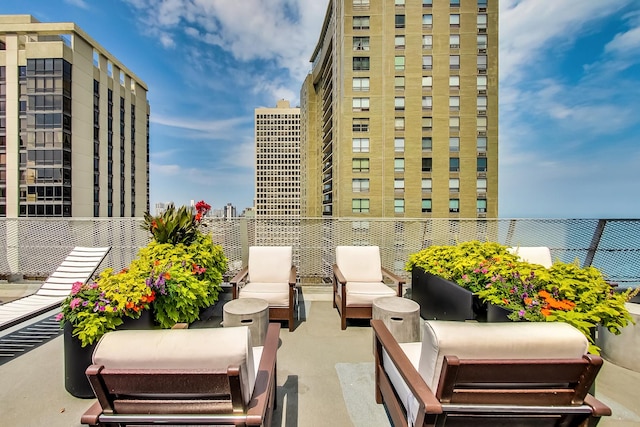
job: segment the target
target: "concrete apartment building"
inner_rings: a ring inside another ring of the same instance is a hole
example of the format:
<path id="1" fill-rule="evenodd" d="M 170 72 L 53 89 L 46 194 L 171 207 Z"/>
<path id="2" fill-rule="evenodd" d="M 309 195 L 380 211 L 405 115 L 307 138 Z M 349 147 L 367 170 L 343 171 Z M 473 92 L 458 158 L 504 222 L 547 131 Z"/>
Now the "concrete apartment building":
<path id="1" fill-rule="evenodd" d="M 313 66 L 301 90 L 301 116 L 302 173 L 305 178 L 302 190 L 302 216 L 442 218 L 493 218 L 498 216 L 498 0 L 330 0 L 320 36 L 311 58 Z"/>
<path id="2" fill-rule="evenodd" d="M 127 217 L 140 216 L 149 209 L 149 139 L 147 87 L 132 71 L 114 57 L 74 23 L 43 23 L 28 15 L 0 15 L 0 217 Z"/>
<path id="3" fill-rule="evenodd" d="M 277 217 L 300 218 L 300 108 L 292 108 L 288 100 L 278 100 L 275 108 L 264 107 L 255 109 L 256 178 L 256 194 L 255 199 L 256 217 Z"/>

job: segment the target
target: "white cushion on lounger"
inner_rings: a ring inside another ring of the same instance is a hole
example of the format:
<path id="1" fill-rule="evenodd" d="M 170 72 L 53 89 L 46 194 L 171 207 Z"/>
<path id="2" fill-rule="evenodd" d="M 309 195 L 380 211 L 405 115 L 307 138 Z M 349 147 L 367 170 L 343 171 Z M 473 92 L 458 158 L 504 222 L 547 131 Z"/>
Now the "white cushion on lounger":
<path id="1" fill-rule="evenodd" d="M 509 248 L 509 252 L 517 255 L 524 261 L 534 264 L 539 264 L 547 268 L 551 267 L 553 263 L 549 247 L 513 247 Z"/>

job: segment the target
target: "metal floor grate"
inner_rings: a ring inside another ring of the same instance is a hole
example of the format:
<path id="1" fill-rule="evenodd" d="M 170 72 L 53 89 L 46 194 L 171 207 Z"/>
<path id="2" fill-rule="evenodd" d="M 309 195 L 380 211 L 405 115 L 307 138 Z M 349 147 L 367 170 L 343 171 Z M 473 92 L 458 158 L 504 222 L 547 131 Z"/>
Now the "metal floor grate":
<path id="1" fill-rule="evenodd" d="M 25 327 L 0 338 L 0 366 L 40 346 L 57 337 L 63 333 L 59 322 L 55 320 L 56 313 L 49 317 L 29 325 Z"/>

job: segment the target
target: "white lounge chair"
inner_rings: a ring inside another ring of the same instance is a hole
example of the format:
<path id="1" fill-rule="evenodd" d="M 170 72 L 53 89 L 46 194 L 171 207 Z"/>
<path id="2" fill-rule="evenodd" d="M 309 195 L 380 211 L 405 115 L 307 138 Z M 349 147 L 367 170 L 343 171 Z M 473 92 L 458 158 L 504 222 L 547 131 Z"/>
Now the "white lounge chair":
<path id="1" fill-rule="evenodd" d="M 0 305 L 0 330 L 7 329 L 19 323 L 37 316 L 59 306 L 64 299 L 70 294 L 73 283 L 78 282 L 85 283 L 90 279 L 110 249 L 110 247 L 75 247 L 55 271 L 46 280 L 34 294 Z"/>

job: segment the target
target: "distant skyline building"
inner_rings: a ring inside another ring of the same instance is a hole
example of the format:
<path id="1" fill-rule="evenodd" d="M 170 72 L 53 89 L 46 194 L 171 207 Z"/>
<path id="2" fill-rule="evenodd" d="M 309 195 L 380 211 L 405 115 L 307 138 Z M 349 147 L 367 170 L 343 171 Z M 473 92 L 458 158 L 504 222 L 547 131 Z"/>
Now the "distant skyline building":
<path id="1" fill-rule="evenodd" d="M 311 57 L 312 69 L 301 89 L 302 216 L 307 217 L 325 216 L 344 217 L 479 218 L 498 216 L 498 0 L 330 0 L 317 45 Z"/>
<path id="2" fill-rule="evenodd" d="M 227 203 L 224 208 L 224 218 L 227 219 L 236 218 L 237 216 L 237 210 L 235 206 L 230 203 Z"/>
<path id="3" fill-rule="evenodd" d="M 257 218 L 279 216 L 290 218 L 300 218 L 300 108 L 292 108 L 288 100 L 278 100 L 275 108 L 262 107 L 255 109 L 256 179 L 256 188 L 255 205 Z"/>
<path id="4" fill-rule="evenodd" d="M 139 217 L 149 210 L 149 108 L 146 84 L 74 23 L 42 23 L 29 15 L 0 15 L 0 217 Z"/>

